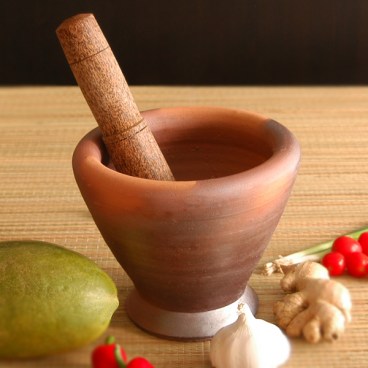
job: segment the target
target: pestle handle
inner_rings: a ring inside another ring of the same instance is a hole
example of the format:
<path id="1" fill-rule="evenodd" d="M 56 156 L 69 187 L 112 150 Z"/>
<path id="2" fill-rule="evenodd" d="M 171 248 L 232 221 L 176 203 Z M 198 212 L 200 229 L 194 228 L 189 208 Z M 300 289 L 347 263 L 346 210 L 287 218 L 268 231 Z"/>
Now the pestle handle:
<path id="1" fill-rule="evenodd" d="M 133 176 L 157 180 L 174 180 L 172 173 L 152 133 L 143 117 L 142 117 L 130 91 L 129 87 L 108 43 L 99 26 L 93 14 L 79 14 L 63 21 L 56 31 L 59 41 L 76 80 L 100 128 L 103 139 L 111 159 L 117 171 Z"/>

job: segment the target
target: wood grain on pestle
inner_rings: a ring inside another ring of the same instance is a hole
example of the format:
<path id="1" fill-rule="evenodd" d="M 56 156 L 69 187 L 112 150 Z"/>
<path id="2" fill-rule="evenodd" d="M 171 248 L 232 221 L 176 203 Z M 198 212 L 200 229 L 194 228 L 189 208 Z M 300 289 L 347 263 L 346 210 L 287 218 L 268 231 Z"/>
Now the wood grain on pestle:
<path id="1" fill-rule="evenodd" d="M 133 176 L 157 180 L 174 180 L 173 175 L 153 135 L 146 122 L 141 115 L 131 93 L 128 85 L 115 57 L 93 14 L 79 14 L 65 20 L 56 30 L 57 35 L 76 80 L 99 126 L 110 157 L 117 171 Z"/>

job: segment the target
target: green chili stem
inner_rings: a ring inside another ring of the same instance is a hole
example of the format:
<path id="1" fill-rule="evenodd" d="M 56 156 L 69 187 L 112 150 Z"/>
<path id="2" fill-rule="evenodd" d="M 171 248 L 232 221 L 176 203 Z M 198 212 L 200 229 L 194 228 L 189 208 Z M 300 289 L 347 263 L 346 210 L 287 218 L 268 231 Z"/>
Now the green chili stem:
<path id="1" fill-rule="evenodd" d="M 119 344 L 116 344 L 115 347 L 114 352 L 115 358 L 119 368 L 125 368 L 127 367 L 124 361 L 121 353 L 121 349 Z"/>
<path id="2" fill-rule="evenodd" d="M 265 263 L 263 270 L 263 274 L 269 275 L 275 272 L 281 272 L 281 266 L 284 266 L 296 264 L 310 260 L 315 261 L 321 260 L 323 256 L 330 251 L 333 243 L 335 239 L 329 241 L 310 247 L 301 251 L 296 252 L 283 257 L 281 257 L 271 262 Z M 364 232 L 368 231 L 368 227 L 365 227 L 350 233 L 345 235 L 357 239 Z"/>
<path id="3" fill-rule="evenodd" d="M 108 336 L 105 341 L 105 344 L 110 345 L 110 344 L 114 344 L 115 342 L 115 337 L 113 336 Z"/>

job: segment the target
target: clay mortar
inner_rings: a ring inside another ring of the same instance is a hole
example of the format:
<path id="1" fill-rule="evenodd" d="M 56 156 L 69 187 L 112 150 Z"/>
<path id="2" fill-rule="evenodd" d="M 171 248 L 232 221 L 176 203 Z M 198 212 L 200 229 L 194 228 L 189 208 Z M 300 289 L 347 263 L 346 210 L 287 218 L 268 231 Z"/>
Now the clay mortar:
<path id="1" fill-rule="evenodd" d="M 247 284 L 281 217 L 296 177 L 300 156 L 299 145 L 291 132 L 277 122 L 249 111 L 204 107 L 152 109 L 143 113 L 177 181 L 160 181 L 138 178 L 116 172 L 110 162 L 98 128 L 87 134 L 76 147 L 73 158 L 74 174 L 82 195 L 97 226 L 114 255 L 133 282 L 135 289 L 127 299 L 127 312 L 131 319 L 142 328 L 154 334 L 178 339 L 202 339 L 210 337 L 220 328 L 236 319 L 238 305 L 246 301 L 255 313 L 257 306 L 257 297 Z"/>

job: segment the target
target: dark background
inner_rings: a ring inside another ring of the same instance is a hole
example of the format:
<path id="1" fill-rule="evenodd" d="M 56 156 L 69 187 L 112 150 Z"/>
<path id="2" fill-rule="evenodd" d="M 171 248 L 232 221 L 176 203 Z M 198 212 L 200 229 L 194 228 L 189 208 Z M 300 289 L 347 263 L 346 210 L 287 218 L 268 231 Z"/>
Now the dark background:
<path id="1" fill-rule="evenodd" d="M 8 1 L 0 0 L 0 84 L 76 84 L 55 35 L 55 29 L 64 19 L 81 12 L 90 12 L 94 13 L 121 66 L 129 84 L 201 85 L 298 84 L 368 84 L 368 0 L 157 0 L 35 0 Z"/>

